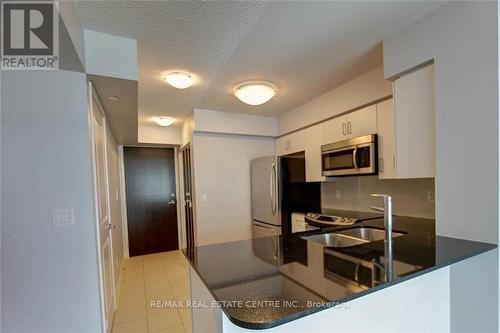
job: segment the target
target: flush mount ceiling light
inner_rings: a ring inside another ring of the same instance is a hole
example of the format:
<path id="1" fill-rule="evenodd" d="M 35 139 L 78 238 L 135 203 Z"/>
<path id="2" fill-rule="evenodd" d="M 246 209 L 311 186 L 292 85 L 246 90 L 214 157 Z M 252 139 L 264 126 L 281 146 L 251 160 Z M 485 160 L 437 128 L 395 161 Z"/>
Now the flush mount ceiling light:
<path id="1" fill-rule="evenodd" d="M 165 127 L 172 125 L 175 121 L 175 119 L 170 117 L 160 116 L 158 117 L 154 117 L 153 120 L 155 122 L 159 125 Z"/>
<path id="2" fill-rule="evenodd" d="M 163 79 L 169 84 L 174 87 L 180 89 L 185 89 L 193 85 L 194 84 L 194 80 L 191 74 L 183 72 L 171 72 L 166 75 Z"/>
<path id="3" fill-rule="evenodd" d="M 118 96 L 110 95 L 107 97 L 110 101 L 118 101 L 119 99 L 119 97 Z"/>
<path id="4" fill-rule="evenodd" d="M 237 86 L 234 91 L 234 95 L 241 101 L 247 104 L 252 105 L 259 105 L 263 104 L 267 102 L 277 94 L 277 90 L 275 86 L 269 82 L 255 81 L 246 82 Z"/>

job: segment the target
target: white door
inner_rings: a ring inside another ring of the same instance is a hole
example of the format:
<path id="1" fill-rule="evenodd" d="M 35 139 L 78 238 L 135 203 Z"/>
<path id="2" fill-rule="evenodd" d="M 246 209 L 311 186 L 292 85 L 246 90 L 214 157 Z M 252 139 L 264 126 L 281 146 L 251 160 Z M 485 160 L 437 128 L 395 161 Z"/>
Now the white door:
<path id="1" fill-rule="evenodd" d="M 91 100 L 92 126 L 92 137 L 94 164 L 94 174 L 96 213 L 98 220 L 98 231 L 99 235 L 101 270 L 102 292 L 104 307 L 103 309 L 106 322 L 106 331 L 110 331 L 115 310 L 114 276 L 113 267 L 112 230 L 113 225 L 111 224 L 110 217 L 108 183 L 107 172 L 105 119 L 103 115 L 103 111 L 94 92 L 90 88 L 92 96 Z"/>

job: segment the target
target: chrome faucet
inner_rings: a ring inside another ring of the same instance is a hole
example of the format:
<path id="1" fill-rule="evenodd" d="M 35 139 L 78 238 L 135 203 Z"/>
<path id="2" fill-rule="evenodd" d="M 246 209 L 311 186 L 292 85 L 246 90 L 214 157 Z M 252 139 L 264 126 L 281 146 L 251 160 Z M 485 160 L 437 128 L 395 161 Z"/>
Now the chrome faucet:
<path id="1" fill-rule="evenodd" d="M 385 194 L 372 194 L 371 197 L 379 197 L 383 198 L 384 202 L 384 207 L 372 206 L 370 207 L 374 210 L 379 211 L 384 213 L 384 218 L 385 238 L 384 242 L 385 246 L 385 261 L 386 259 L 385 268 L 385 278 L 386 282 L 393 280 L 393 271 L 392 248 L 392 196 Z"/>

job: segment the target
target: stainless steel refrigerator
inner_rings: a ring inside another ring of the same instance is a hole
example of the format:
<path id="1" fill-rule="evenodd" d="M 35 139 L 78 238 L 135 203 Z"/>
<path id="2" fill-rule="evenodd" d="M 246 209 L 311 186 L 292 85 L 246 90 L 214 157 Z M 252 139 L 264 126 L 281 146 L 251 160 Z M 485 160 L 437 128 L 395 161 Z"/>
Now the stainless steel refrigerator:
<path id="1" fill-rule="evenodd" d="M 252 230 L 253 238 L 257 238 L 269 236 L 281 235 L 281 219 L 279 203 L 278 186 L 278 176 L 279 172 L 277 156 L 266 156 L 251 161 L 251 191 L 252 213 Z"/>

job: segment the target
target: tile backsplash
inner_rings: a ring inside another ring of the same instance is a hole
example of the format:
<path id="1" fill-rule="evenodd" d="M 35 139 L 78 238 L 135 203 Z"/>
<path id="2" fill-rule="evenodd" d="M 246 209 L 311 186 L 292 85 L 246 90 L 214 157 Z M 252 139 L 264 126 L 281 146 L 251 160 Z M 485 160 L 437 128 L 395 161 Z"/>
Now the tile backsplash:
<path id="1" fill-rule="evenodd" d="M 370 208 L 371 205 L 383 206 L 381 198 L 371 198 L 372 193 L 390 194 L 393 198 L 393 213 L 397 215 L 427 218 L 435 218 L 435 206 L 434 199 L 435 183 L 434 178 L 414 179 L 381 180 L 376 176 L 362 176 L 360 177 L 351 177 L 337 178 L 322 183 L 322 206 L 328 208 L 361 211 L 373 211 Z"/>

